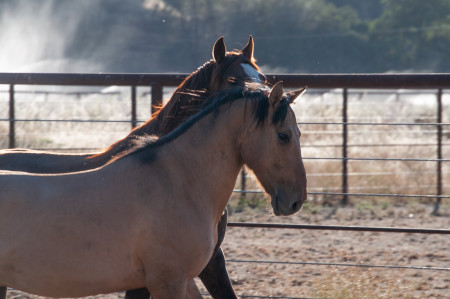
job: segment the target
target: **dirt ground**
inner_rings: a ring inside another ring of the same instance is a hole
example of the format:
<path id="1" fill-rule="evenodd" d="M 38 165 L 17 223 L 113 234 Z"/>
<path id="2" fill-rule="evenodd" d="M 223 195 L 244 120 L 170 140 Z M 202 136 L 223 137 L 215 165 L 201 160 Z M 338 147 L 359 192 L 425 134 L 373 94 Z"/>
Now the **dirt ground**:
<path id="1" fill-rule="evenodd" d="M 423 267 L 438 267 L 442 270 L 371 268 L 365 267 L 318 265 L 235 262 L 231 261 L 227 263 L 230 275 L 237 293 L 243 297 L 258 298 L 272 296 L 286 298 L 450 298 L 450 235 L 444 235 L 331 231 L 243 228 L 229 227 L 222 247 L 228 260 L 334 263 L 360 265 Z M 432 205 L 414 204 L 406 206 L 375 206 L 339 208 L 306 206 L 299 214 L 288 217 L 275 217 L 268 211 L 247 210 L 230 215 L 229 222 L 263 222 L 332 225 L 357 225 L 391 227 L 450 228 L 450 209 L 448 204 L 441 209 L 441 216 L 430 216 Z M 10 289 L 7 298 L 39 298 Z M 90 298 L 122 298 L 124 293 L 96 296 Z"/>
<path id="2" fill-rule="evenodd" d="M 297 230 L 279 229 L 229 228 L 223 247 L 227 259 L 238 260 L 258 260 L 381 265 L 447 268 L 447 271 L 429 270 L 375 268 L 315 265 L 228 263 L 229 271 L 238 294 L 316 298 L 450 298 L 450 235 L 438 235 L 329 231 Z M 443 210 L 443 216 L 430 216 L 431 206 L 416 205 L 408 207 L 369 207 L 365 209 L 353 207 L 336 209 L 330 208 L 301 212 L 295 216 L 279 218 L 268 214 L 242 217 L 238 214 L 232 215 L 230 221 L 273 222 L 330 225 L 351 225 L 393 227 L 450 228 L 450 215 Z"/>

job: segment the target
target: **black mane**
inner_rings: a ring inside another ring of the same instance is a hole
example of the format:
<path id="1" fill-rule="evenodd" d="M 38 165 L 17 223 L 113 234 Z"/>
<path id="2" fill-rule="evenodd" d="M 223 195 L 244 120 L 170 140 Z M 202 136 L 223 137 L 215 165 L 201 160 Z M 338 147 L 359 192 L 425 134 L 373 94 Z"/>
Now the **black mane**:
<path id="1" fill-rule="evenodd" d="M 168 134 L 158 138 L 154 136 L 149 135 L 137 137 L 134 142 L 134 146 L 123 156 L 118 158 L 141 154 L 141 160 L 147 162 L 153 160 L 155 156 L 154 150 L 174 140 L 184 133 L 196 123 L 209 114 L 214 112 L 214 118 L 222 112 L 219 108 L 225 104 L 231 104 L 235 101 L 242 98 L 250 105 L 254 119 L 258 125 L 262 125 L 267 121 L 269 109 L 269 101 L 268 96 L 269 92 L 264 85 L 251 84 L 244 87 L 238 86 L 228 90 L 221 91 L 210 97 L 206 100 L 204 108 L 192 116 L 181 125 Z M 278 108 L 275 112 L 271 122 L 276 124 L 285 120 L 290 102 L 286 97 L 283 97 Z M 260 88 L 255 88 L 256 85 Z"/>
<path id="2" fill-rule="evenodd" d="M 206 100 L 211 96 L 211 92 L 208 87 L 211 82 L 222 80 L 229 75 L 231 65 L 238 60 L 242 63 L 246 63 L 259 70 L 258 66 L 239 51 L 228 52 L 218 64 L 212 59 L 206 62 L 184 80 L 175 91 L 165 106 L 156 107 L 160 109 L 146 122 L 142 125 L 136 128 L 126 137 L 114 143 L 101 153 L 90 156 L 89 159 L 99 159 L 107 157 L 110 162 L 128 154 L 135 149 L 140 142 L 141 136 L 147 136 L 150 134 L 157 136 L 163 136 L 168 134 L 184 122 L 191 116 L 202 110 L 205 105 Z M 243 78 L 228 78 L 232 86 L 244 85 Z"/>

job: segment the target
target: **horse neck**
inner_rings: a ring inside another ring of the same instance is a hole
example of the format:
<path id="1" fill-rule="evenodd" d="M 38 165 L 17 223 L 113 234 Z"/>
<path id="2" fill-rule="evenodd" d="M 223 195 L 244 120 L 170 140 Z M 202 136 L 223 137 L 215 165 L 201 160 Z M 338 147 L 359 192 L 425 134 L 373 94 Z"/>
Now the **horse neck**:
<path id="1" fill-rule="evenodd" d="M 238 144 L 242 137 L 243 131 L 250 117 L 244 117 L 243 109 L 238 106 L 242 104 L 233 103 L 230 108 L 225 104 L 227 111 L 222 111 L 213 119 L 214 112 L 200 120 L 184 133 L 170 143 L 162 150 L 162 154 L 168 165 L 172 165 L 177 180 L 196 190 L 194 198 L 202 201 L 201 206 L 211 211 L 218 221 L 234 188 L 236 179 L 243 164 L 240 154 Z"/>

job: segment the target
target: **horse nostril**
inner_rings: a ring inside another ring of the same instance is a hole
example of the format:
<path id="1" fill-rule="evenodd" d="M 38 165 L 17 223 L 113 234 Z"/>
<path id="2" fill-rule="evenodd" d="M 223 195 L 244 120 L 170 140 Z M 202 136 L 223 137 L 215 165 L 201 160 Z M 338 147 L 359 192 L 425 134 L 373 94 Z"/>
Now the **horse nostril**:
<path id="1" fill-rule="evenodd" d="M 292 207 L 292 211 L 297 211 L 300 207 L 301 204 L 300 201 L 297 201 L 293 203 Z"/>

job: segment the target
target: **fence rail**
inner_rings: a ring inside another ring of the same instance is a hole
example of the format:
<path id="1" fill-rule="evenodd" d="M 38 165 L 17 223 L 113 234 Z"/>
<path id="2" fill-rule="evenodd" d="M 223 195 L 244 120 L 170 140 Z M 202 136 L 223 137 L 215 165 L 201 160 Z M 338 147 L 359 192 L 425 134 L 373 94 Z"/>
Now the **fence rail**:
<path id="1" fill-rule="evenodd" d="M 226 226 L 233 227 L 258 228 L 288 229 L 309 230 L 329 230 L 352 231 L 375 232 L 398 233 L 410 233 L 433 234 L 450 234 L 450 229 L 435 229 L 413 228 L 387 227 L 380 227 L 358 226 L 348 226 L 326 225 L 306 225 L 292 224 L 270 223 L 261 223 L 239 222 L 229 222 Z"/>
<path id="2" fill-rule="evenodd" d="M 307 86 L 311 88 L 353 88 L 362 89 L 366 88 L 375 89 L 391 89 L 395 88 L 416 89 L 429 89 L 450 88 L 450 74 L 423 74 L 417 73 L 415 74 L 270 74 L 266 76 L 269 82 L 274 83 L 281 80 L 285 87 L 292 87 Z M 178 86 L 189 74 L 184 73 L 176 74 L 80 74 L 46 73 L 0 73 L 0 84 L 27 85 L 52 85 L 83 86 L 107 86 L 111 85 L 126 86 Z"/>

